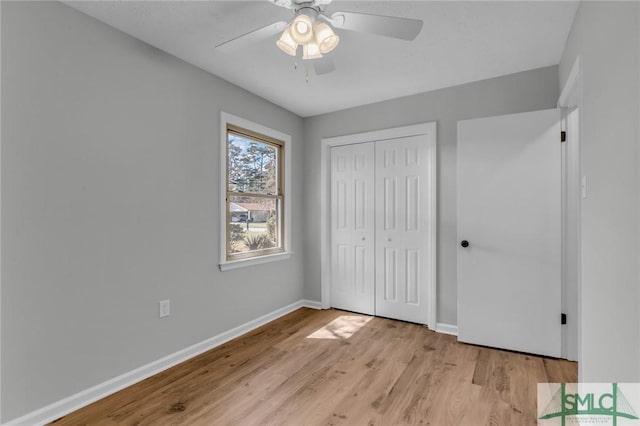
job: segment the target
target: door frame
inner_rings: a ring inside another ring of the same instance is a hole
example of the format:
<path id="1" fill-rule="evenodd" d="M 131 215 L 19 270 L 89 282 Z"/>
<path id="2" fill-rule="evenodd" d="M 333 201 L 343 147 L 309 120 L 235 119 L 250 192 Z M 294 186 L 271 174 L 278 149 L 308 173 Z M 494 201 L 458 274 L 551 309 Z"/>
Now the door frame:
<path id="1" fill-rule="evenodd" d="M 557 105 L 562 111 L 562 130 L 567 131 L 567 140 L 562 167 L 564 184 L 563 192 L 563 210 L 562 214 L 563 226 L 562 236 L 563 264 L 562 288 L 563 294 L 563 308 L 567 315 L 567 326 L 563 327 L 562 342 L 562 356 L 569 360 L 578 361 L 578 380 L 582 381 L 581 357 L 582 325 L 581 313 L 582 293 L 582 252 L 581 248 L 582 240 L 581 234 L 582 200 L 586 195 L 584 178 L 582 174 L 582 159 L 580 137 L 582 128 L 581 121 L 582 91 L 583 80 L 581 62 L 581 56 L 577 55 L 566 82 L 559 97 Z"/>
<path id="2" fill-rule="evenodd" d="M 431 150 L 429 169 L 430 185 L 427 189 L 429 194 L 429 210 L 427 214 L 427 220 L 429 224 L 429 233 L 432 237 L 429 242 L 430 257 L 425 268 L 427 272 L 426 277 L 427 292 L 429 299 L 427 305 L 429 310 L 427 326 L 432 330 L 436 330 L 437 316 L 436 260 L 437 224 L 437 187 L 436 183 L 437 171 L 436 150 L 437 132 L 436 122 L 430 122 L 413 125 L 365 132 L 333 137 L 321 138 L 321 186 L 320 190 L 321 222 L 321 308 L 328 309 L 331 305 L 331 216 L 330 212 L 331 204 L 330 194 L 331 162 L 331 148 L 336 146 L 372 142 L 426 134 L 428 138 L 428 149 Z"/>

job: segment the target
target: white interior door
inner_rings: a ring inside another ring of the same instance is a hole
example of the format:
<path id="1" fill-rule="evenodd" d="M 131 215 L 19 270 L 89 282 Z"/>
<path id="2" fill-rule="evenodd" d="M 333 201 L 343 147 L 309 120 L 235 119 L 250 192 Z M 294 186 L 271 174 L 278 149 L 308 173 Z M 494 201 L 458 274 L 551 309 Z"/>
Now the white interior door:
<path id="1" fill-rule="evenodd" d="M 331 291 L 331 305 L 337 308 L 374 315 L 374 287 L 375 283 L 374 270 L 374 169 L 374 143 L 362 143 L 331 148 L 331 260 L 332 264 Z"/>
<path id="2" fill-rule="evenodd" d="M 561 171 L 560 110 L 545 110 L 533 112 L 458 122 L 457 160 L 458 176 L 458 337 L 460 341 L 525 352 L 559 357 L 561 353 Z M 462 240 L 469 242 L 467 247 L 462 246 Z"/>
<path id="3" fill-rule="evenodd" d="M 431 186 L 430 162 L 428 157 L 433 152 L 429 146 L 429 138 L 425 135 L 420 135 L 376 142 L 376 290 L 375 309 L 376 315 L 424 324 L 428 323 L 428 299 L 426 277 L 433 265 L 430 264 L 431 253 L 429 253 L 431 237 L 429 223 L 431 211 L 429 204 L 430 197 L 423 191 Z"/>

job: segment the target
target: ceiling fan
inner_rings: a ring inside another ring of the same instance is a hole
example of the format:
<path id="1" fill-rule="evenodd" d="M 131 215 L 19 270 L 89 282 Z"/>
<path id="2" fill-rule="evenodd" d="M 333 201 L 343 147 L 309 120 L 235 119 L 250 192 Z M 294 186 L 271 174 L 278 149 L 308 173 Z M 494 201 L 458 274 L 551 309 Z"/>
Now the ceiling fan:
<path id="1" fill-rule="evenodd" d="M 326 7 L 330 4 L 332 0 L 268 0 L 272 4 L 292 10 L 294 14 L 289 22 L 279 21 L 249 32 L 216 45 L 216 49 L 227 51 L 235 50 L 283 32 L 276 44 L 281 50 L 291 56 L 298 56 L 298 47 L 302 45 L 302 60 L 308 60 L 321 58 L 332 50 L 339 44 L 339 36 L 334 33 L 334 28 L 374 34 L 410 41 L 415 39 L 423 27 L 423 20 L 352 12 L 335 12 L 330 15 L 325 14 Z M 322 61 L 314 61 L 316 74 L 325 74 L 336 69 L 328 56 Z"/>

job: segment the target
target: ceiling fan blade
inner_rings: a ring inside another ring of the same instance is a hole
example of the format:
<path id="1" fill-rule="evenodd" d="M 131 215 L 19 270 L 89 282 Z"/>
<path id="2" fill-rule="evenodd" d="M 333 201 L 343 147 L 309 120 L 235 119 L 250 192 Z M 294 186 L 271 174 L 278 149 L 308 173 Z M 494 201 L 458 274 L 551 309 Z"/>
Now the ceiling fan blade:
<path id="1" fill-rule="evenodd" d="M 282 31 L 286 28 L 287 24 L 283 20 L 249 32 L 229 40 L 223 42 L 215 46 L 215 48 L 221 51 L 230 51 L 243 48 L 256 42 L 261 41 Z"/>
<path id="2" fill-rule="evenodd" d="M 332 72 L 336 69 L 334 62 L 331 56 L 325 56 L 319 59 L 313 60 L 313 64 L 316 75 L 323 75 Z"/>
<path id="3" fill-rule="evenodd" d="M 395 38 L 406 40 L 414 40 L 420 32 L 423 25 L 423 21 L 414 19 L 368 14 L 351 12 L 337 12 L 331 15 L 331 22 L 335 27 L 354 31 L 370 33 Z"/>

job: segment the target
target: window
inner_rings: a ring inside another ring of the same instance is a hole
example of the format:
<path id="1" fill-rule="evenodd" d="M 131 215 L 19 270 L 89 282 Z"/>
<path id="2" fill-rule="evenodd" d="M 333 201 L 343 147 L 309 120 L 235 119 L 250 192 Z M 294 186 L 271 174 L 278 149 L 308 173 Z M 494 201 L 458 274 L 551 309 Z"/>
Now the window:
<path id="1" fill-rule="evenodd" d="M 224 210 L 221 215 L 223 222 L 224 250 L 220 265 L 222 270 L 280 259 L 287 251 L 287 230 L 286 221 L 287 191 L 285 167 L 285 155 L 286 143 L 289 137 L 259 125 L 223 113 L 223 147 L 224 175 L 223 180 Z"/>

